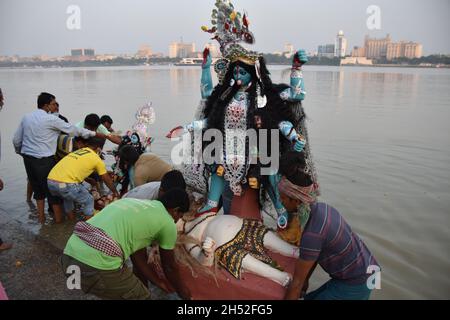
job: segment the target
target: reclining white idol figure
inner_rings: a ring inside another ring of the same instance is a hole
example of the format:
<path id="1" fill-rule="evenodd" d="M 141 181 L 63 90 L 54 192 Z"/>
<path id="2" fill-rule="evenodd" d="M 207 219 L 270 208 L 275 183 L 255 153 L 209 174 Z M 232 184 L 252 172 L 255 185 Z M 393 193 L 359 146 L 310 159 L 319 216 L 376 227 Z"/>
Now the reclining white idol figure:
<path id="1" fill-rule="evenodd" d="M 285 287 L 289 285 L 292 278 L 290 274 L 276 268 L 276 263 L 267 255 L 267 250 L 289 257 L 299 259 L 299 248 L 292 245 L 279 238 L 275 233 L 256 220 L 243 219 L 235 216 L 210 213 L 209 215 L 204 215 L 187 222 L 181 218 L 177 225 L 179 232 L 196 241 L 199 245 L 188 243 L 184 244 L 187 251 L 203 266 L 210 267 L 216 262 L 227 270 L 237 279 L 241 279 L 241 271 L 252 273 L 272 280 Z"/>

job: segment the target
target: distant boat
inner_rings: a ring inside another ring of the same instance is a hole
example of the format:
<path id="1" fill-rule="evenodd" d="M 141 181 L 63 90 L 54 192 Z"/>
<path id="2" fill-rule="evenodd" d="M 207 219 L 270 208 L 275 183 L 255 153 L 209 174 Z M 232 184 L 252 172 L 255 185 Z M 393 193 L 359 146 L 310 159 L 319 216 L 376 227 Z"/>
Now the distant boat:
<path id="1" fill-rule="evenodd" d="M 175 66 L 201 66 L 203 62 L 203 58 L 183 58 L 179 63 L 175 63 Z"/>

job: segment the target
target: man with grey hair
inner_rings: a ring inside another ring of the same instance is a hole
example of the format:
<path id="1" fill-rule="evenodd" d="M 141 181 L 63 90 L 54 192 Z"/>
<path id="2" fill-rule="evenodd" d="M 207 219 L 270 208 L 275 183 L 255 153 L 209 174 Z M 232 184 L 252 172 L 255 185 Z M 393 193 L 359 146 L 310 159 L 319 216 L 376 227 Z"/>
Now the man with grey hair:
<path id="1" fill-rule="evenodd" d="M 3 243 L 2 239 L 0 237 L 0 251 L 2 251 L 10 249 L 12 246 L 12 244 L 7 243 Z M 0 111 L 2 110 L 4 103 L 4 99 L 3 94 L 1 88 L 0 89 Z M 0 177 L 0 191 L 2 191 L 4 186 L 3 182 Z M 0 136 L 0 161 L 1 159 L 1 134 Z"/>

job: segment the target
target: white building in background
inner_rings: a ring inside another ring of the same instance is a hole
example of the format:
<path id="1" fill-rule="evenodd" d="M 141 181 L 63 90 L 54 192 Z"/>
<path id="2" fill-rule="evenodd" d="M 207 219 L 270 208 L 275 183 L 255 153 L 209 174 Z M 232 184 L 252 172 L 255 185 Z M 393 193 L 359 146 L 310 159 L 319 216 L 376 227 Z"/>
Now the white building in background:
<path id="1" fill-rule="evenodd" d="M 335 45 L 335 57 L 337 57 L 342 58 L 346 56 L 347 48 L 347 40 L 344 36 L 344 32 L 341 30 L 340 30 L 336 38 Z"/>
<path id="2" fill-rule="evenodd" d="M 195 45 L 196 44 L 192 43 L 174 42 L 170 45 L 169 50 L 169 57 L 172 58 L 187 58 L 194 57 L 195 53 Z"/>
<path id="3" fill-rule="evenodd" d="M 284 53 L 285 57 L 288 58 L 292 57 L 295 53 L 295 49 L 293 45 L 291 43 L 287 43 L 285 46 Z"/>
<path id="4" fill-rule="evenodd" d="M 370 59 L 365 58 L 367 57 L 347 57 L 343 59 L 341 59 L 340 65 L 358 65 L 362 66 L 367 65 L 373 65 L 373 61 Z"/>
<path id="5" fill-rule="evenodd" d="M 423 48 L 421 44 L 418 43 L 401 41 L 397 43 L 389 43 L 387 46 L 387 51 L 386 56 L 387 60 L 390 60 L 398 58 L 409 58 L 409 59 L 422 57 L 422 52 Z"/>
<path id="6" fill-rule="evenodd" d="M 146 45 L 141 45 L 137 53 L 137 56 L 141 58 L 148 58 L 152 56 L 153 54 L 153 52 L 150 46 Z"/>

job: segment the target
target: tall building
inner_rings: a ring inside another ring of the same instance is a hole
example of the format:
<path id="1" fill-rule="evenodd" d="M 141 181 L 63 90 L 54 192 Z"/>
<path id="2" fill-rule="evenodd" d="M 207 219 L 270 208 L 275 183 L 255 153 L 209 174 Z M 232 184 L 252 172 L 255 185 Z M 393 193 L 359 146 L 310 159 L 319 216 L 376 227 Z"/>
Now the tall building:
<path id="1" fill-rule="evenodd" d="M 403 47 L 401 42 L 399 43 L 392 43 L 388 45 L 387 52 L 387 59 L 390 60 L 401 57 L 404 54 L 402 54 L 404 51 L 404 47 Z"/>
<path id="2" fill-rule="evenodd" d="M 423 48 L 422 44 L 411 42 L 409 42 L 405 44 L 405 57 L 408 58 L 412 59 L 413 58 L 419 58 L 423 56 Z"/>
<path id="3" fill-rule="evenodd" d="M 366 57 L 365 48 L 363 47 L 359 47 L 355 46 L 352 51 L 351 54 L 352 57 Z"/>
<path id="4" fill-rule="evenodd" d="M 93 49 L 84 49 L 84 55 L 87 56 L 95 56 L 95 50 Z"/>
<path id="5" fill-rule="evenodd" d="M 285 46 L 284 53 L 285 57 L 289 58 L 293 56 L 295 53 L 295 49 L 293 45 L 289 43 L 285 44 Z"/>
<path id="6" fill-rule="evenodd" d="M 195 44 L 193 43 L 174 42 L 170 45 L 169 50 L 169 57 L 172 58 L 186 58 L 193 57 L 195 52 Z"/>
<path id="7" fill-rule="evenodd" d="M 335 55 L 335 45 L 333 44 L 328 44 L 324 45 L 319 45 L 318 48 L 318 56 L 319 58 L 323 57 L 332 59 Z"/>
<path id="8" fill-rule="evenodd" d="M 388 45 L 392 42 L 391 38 L 389 34 L 387 34 L 386 38 L 379 39 L 373 38 L 371 38 L 367 35 L 365 38 L 365 53 L 367 58 L 370 59 L 375 59 L 386 58 L 387 56 L 387 49 Z"/>
<path id="9" fill-rule="evenodd" d="M 95 56 L 95 50 L 93 49 L 72 49 L 71 52 L 71 56 L 73 57 L 90 56 Z"/>
<path id="10" fill-rule="evenodd" d="M 340 30 L 336 38 L 335 45 L 335 57 L 337 57 L 342 58 L 346 56 L 347 46 L 347 40 L 344 36 L 344 32 L 341 30 Z"/>
<path id="11" fill-rule="evenodd" d="M 416 58 L 420 58 L 422 55 L 422 45 L 418 43 L 401 41 L 401 42 L 389 44 L 387 48 L 387 60 L 390 60 L 398 58 L 410 58 L 408 59 Z"/>
<path id="12" fill-rule="evenodd" d="M 141 58 L 148 58 L 152 56 L 153 54 L 152 49 L 147 45 L 141 45 L 137 53 L 137 56 Z"/>
<path id="13" fill-rule="evenodd" d="M 72 49 L 71 52 L 71 56 L 74 57 L 78 57 L 83 56 L 83 49 Z"/>
<path id="14" fill-rule="evenodd" d="M 95 59 L 95 50 L 93 49 L 72 49 L 71 52 L 71 56 L 65 58 L 68 60 L 73 61 L 81 61 L 81 62 Z"/>

